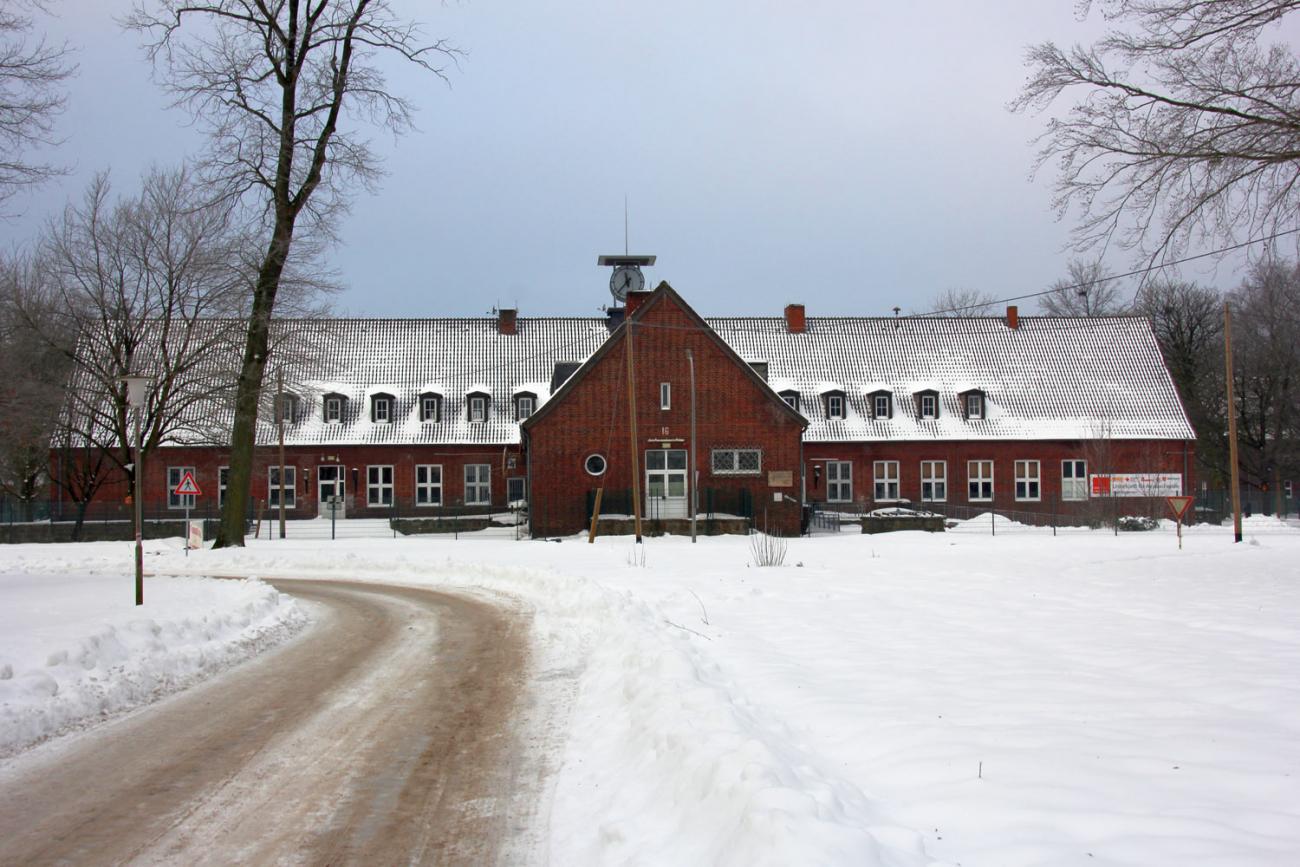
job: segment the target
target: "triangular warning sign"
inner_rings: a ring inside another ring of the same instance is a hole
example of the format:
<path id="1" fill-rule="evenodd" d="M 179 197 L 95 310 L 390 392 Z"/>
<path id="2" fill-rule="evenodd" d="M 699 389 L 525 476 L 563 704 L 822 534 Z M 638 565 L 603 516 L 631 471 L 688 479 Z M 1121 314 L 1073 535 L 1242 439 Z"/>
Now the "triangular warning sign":
<path id="1" fill-rule="evenodd" d="M 1170 496 L 1165 498 L 1169 507 L 1180 521 L 1185 516 L 1193 500 L 1191 496 Z"/>
<path id="2" fill-rule="evenodd" d="M 182 477 L 180 482 L 173 492 L 176 496 L 191 495 L 201 495 L 201 491 L 192 473 L 187 471 Z"/>

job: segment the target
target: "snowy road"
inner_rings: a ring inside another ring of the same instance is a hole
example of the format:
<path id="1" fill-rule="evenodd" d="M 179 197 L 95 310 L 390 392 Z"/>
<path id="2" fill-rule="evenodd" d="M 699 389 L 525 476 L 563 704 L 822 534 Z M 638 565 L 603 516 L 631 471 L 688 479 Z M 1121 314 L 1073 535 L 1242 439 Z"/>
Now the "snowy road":
<path id="1" fill-rule="evenodd" d="M 526 709 L 520 699 L 527 657 L 526 617 L 475 598 L 397 586 L 276 579 L 275 586 L 317 608 L 317 626 L 279 651 L 150 708 L 20 757 L 0 771 L 0 863 L 521 863 L 539 849 L 534 820 L 546 776 L 538 735 L 524 743 Z"/>

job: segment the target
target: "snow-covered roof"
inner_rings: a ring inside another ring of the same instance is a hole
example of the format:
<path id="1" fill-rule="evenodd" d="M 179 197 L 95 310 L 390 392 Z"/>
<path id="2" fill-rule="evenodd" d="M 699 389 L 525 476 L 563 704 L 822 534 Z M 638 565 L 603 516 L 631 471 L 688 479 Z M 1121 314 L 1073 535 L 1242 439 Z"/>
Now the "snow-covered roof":
<path id="1" fill-rule="evenodd" d="M 804 333 L 790 334 L 782 317 L 709 319 L 709 326 L 744 359 L 766 359 L 768 381 L 776 390 L 800 392 L 799 410 L 810 422 L 804 437 L 809 442 L 910 440 L 1075 439 L 1096 437 L 1178 439 L 1194 436 L 1146 319 L 1133 317 L 1093 318 L 1020 317 L 1018 329 L 1008 328 L 1000 317 L 888 318 L 808 317 Z M 495 318 L 339 319 L 277 322 L 274 339 L 284 360 L 286 389 L 301 395 L 294 422 L 286 427 L 286 444 L 514 444 L 521 437 L 510 396 L 532 390 L 543 404 L 580 360 L 593 354 L 610 335 L 604 318 L 518 318 L 515 335 L 499 335 Z M 202 419 L 189 426 L 209 442 L 212 430 L 229 427 L 230 409 L 210 406 Z M 966 420 L 957 395 L 974 387 L 987 393 L 985 418 Z M 919 420 L 910 395 L 925 388 L 939 392 L 939 418 Z M 892 419 L 872 419 L 866 402 L 876 389 L 894 392 L 896 403 Z M 395 395 L 390 423 L 372 423 L 366 396 L 380 392 Z M 473 391 L 494 395 L 487 422 L 469 422 L 465 396 Z M 321 395 L 333 391 L 349 397 L 341 424 L 324 422 Z M 423 423 L 416 405 L 421 392 L 443 394 L 440 421 Z M 820 396 L 830 390 L 846 394 L 847 418 L 827 420 Z M 259 442 L 276 441 L 270 413 L 259 427 Z"/>

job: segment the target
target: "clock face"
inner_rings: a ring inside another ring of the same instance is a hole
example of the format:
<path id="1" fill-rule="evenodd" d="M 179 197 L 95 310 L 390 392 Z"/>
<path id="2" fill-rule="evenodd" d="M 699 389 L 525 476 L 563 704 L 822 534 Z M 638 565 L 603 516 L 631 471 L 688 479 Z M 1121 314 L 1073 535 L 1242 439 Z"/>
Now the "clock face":
<path id="1" fill-rule="evenodd" d="M 621 302 L 624 301 L 628 292 L 639 291 L 644 287 L 644 276 L 637 265 L 624 265 L 614 269 L 610 283 L 610 290 L 615 299 Z"/>

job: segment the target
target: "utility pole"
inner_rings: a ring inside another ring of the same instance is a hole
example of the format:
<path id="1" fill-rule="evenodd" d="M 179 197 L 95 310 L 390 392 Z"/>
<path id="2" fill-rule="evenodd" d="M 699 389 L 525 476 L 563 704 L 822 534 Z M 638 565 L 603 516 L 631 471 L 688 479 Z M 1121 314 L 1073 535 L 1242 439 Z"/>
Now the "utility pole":
<path id="1" fill-rule="evenodd" d="M 691 515 L 691 540 L 694 545 L 697 541 L 698 487 L 698 470 L 697 465 L 698 457 L 696 449 L 696 399 L 695 370 L 692 350 L 687 347 L 686 352 L 689 367 L 690 381 L 690 451 L 689 480 L 690 488 L 688 501 L 690 505 Z"/>
<path id="2" fill-rule="evenodd" d="M 1235 402 L 1230 304 L 1225 301 L 1224 308 L 1225 362 L 1226 374 L 1231 498 L 1234 522 L 1234 542 L 1239 543 L 1243 540 L 1238 459 L 1237 424 L 1237 408 Z"/>
<path id="3" fill-rule="evenodd" d="M 135 455 L 133 468 L 134 478 L 135 570 L 135 605 L 141 606 L 144 602 L 142 532 L 143 508 L 143 476 L 144 472 L 142 452 L 142 413 L 146 400 L 151 379 L 146 376 L 128 374 L 122 378 L 126 391 L 127 403 L 132 411 L 134 423 Z"/>
<path id="4" fill-rule="evenodd" d="M 627 331 L 626 338 L 627 383 L 630 421 L 630 444 L 635 540 L 637 544 L 642 544 L 642 534 L 638 446 L 633 343 L 633 323 L 630 316 L 625 319 L 624 325 Z"/>
<path id="5" fill-rule="evenodd" d="M 287 404 L 284 391 L 284 372 L 282 364 L 278 369 L 276 406 L 278 434 L 279 464 L 278 486 L 279 490 L 279 538 L 283 540 L 286 536 L 285 513 L 285 473 L 284 417 Z"/>

